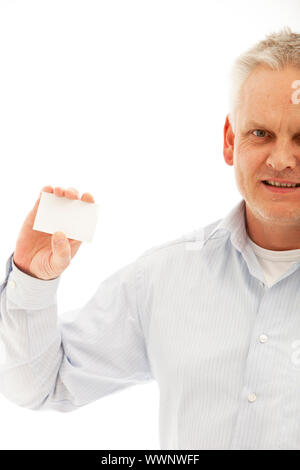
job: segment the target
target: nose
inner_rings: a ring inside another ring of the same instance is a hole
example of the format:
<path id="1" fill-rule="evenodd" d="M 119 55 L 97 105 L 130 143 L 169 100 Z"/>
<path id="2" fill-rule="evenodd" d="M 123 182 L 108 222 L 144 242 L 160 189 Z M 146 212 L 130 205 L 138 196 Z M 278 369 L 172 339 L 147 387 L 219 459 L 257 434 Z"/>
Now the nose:
<path id="1" fill-rule="evenodd" d="M 295 168 L 297 164 L 297 159 L 300 160 L 300 153 L 299 149 L 297 157 L 294 153 L 293 145 L 291 143 L 288 138 L 283 138 L 277 140 L 272 149 L 268 157 L 266 162 L 267 166 L 279 172 L 287 168 Z"/>

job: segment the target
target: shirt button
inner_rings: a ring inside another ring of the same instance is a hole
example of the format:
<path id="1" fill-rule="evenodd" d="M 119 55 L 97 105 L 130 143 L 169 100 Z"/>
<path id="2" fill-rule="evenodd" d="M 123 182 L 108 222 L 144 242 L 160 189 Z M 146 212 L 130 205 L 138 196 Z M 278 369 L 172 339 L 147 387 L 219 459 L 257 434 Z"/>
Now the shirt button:
<path id="1" fill-rule="evenodd" d="M 264 288 L 265 286 L 264 282 L 260 281 L 260 286 Z"/>
<path id="2" fill-rule="evenodd" d="M 262 343 L 264 343 L 268 341 L 268 336 L 264 334 L 263 334 L 259 336 L 259 341 Z"/>
<path id="3" fill-rule="evenodd" d="M 14 288 L 15 288 L 16 284 L 14 280 L 9 280 L 7 284 L 8 284 L 9 287 Z"/>
<path id="4" fill-rule="evenodd" d="M 249 393 L 248 396 L 248 401 L 251 403 L 256 401 L 256 397 L 257 398 L 255 393 Z"/>

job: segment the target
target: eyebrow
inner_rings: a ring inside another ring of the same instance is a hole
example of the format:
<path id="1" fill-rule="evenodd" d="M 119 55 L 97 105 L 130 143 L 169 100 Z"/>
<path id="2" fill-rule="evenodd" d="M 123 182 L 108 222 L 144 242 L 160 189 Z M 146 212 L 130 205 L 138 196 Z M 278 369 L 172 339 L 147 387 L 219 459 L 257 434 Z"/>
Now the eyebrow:
<path id="1" fill-rule="evenodd" d="M 265 128 L 266 126 L 262 124 L 255 122 L 257 121 L 252 120 L 250 121 L 245 125 L 248 127 L 252 127 Z"/>

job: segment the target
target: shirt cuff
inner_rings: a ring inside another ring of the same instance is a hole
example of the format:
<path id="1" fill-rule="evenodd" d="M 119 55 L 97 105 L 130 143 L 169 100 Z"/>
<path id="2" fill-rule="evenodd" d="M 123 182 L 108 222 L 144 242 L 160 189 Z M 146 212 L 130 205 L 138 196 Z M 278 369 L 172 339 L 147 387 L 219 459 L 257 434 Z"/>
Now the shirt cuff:
<path id="1" fill-rule="evenodd" d="M 46 308 L 56 303 L 56 294 L 61 276 L 51 280 L 42 280 L 29 275 L 20 270 L 15 264 L 11 256 L 11 263 L 12 269 L 8 277 L 6 289 L 7 295 L 7 299 L 14 304 L 17 308 L 28 309 L 41 309 Z"/>

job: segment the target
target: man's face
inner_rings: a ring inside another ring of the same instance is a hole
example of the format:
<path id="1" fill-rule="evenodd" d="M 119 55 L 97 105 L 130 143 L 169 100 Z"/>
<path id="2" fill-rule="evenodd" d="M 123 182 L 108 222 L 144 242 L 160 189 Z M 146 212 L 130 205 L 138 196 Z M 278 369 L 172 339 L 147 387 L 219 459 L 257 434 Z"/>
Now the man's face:
<path id="1" fill-rule="evenodd" d="M 259 66 L 253 71 L 244 84 L 242 90 L 242 100 L 236 115 L 236 132 L 234 136 L 227 118 L 224 130 L 224 153 L 225 161 L 230 165 L 234 165 L 235 175 L 239 191 L 245 200 L 247 209 L 251 211 L 254 216 L 262 220 L 281 224 L 300 225 L 300 187 L 293 192 L 281 193 L 271 192 L 261 180 L 271 180 L 277 178 L 283 180 L 300 183 L 300 89 L 300 85 L 294 82 L 300 79 L 300 69 L 292 67 L 287 68 L 280 72 L 276 72 L 264 66 Z"/>

